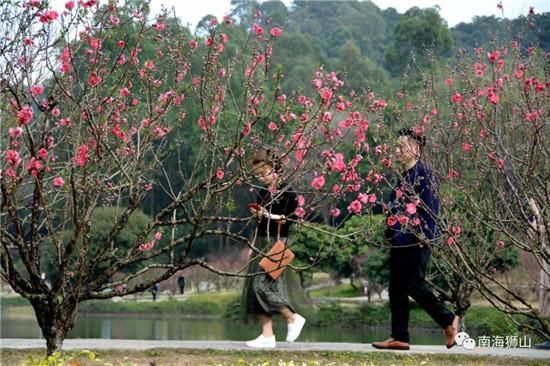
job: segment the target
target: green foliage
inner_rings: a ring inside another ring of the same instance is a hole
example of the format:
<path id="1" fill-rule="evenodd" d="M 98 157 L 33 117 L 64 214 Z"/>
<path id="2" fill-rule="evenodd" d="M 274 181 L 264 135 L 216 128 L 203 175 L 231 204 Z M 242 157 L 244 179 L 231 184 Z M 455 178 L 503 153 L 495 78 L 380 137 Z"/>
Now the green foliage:
<path id="1" fill-rule="evenodd" d="M 1 305 L 4 307 L 9 306 L 30 306 L 30 304 L 29 300 L 25 298 L 20 296 L 15 296 L 17 297 L 2 297 L 1 301 Z"/>
<path id="2" fill-rule="evenodd" d="M 269 1 L 265 1 L 260 4 L 259 9 L 270 21 L 272 24 L 281 25 L 285 24 L 287 22 L 289 14 L 289 10 L 282 1 L 274 0 Z"/>
<path id="3" fill-rule="evenodd" d="M 329 326 L 333 326 L 336 324 L 344 328 L 351 328 L 361 326 L 362 321 L 360 312 L 355 309 L 345 309 L 340 305 L 336 303 L 332 303 L 331 305 L 325 306 L 321 306 L 316 314 L 316 318 L 310 322 L 318 327 Z"/>
<path id="4" fill-rule="evenodd" d="M 440 16 L 436 8 L 432 8 L 420 9 L 414 6 L 405 13 L 396 27 L 394 33 L 394 41 L 386 51 L 386 64 L 388 68 L 393 75 L 401 75 L 411 60 L 412 55 L 417 63 L 421 68 L 426 68 L 432 65 L 433 61 L 427 51 L 430 50 L 435 58 L 446 57 L 450 55 L 452 40 L 449 30 L 445 22 Z"/>
<path id="5" fill-rule="evenodd" d="M 160 314 L 179 314 L 205 316 L 218 316 L 225 313 L 227 308 L 231 306 L 239 298 L 234 294 L 210 294 L 206 295 L 193 295 L 188 297 L 184 301 L 173 299 L 158 301 L 121 301 L 117 302 L 107 301 L 86 301 L 81 304 L 79 312 L 98 313 L 115 313 L 119 314 L 136 313 L 149 314 L 153 313 Z"/>
<path id="6" fill-rule="evenodd" d="M 441 215 L 443 221 L 449 227 L 456 225 L 460 226 L 461 230 L 460 236 L 463 242 L 463 248 L 468 251 L 472 258 L 489 258 L 484 261 L 483 269 L 487 272 L 492 271 L 497 271 L 503 273 L 517 266 L 520 262 L 519 257 L 519 253 L 516 247 L 510 245 L 501 247 L 496 243 L 504 237 L 499 234 L 499 231 L 486 224 L 491 219 L 488 217 L 481 218 L 476 218 L 472 212 L 464 209 L 467 200 L 473 198 L 466 196 L 465 192 L 462 192 L 450 186 L 444 186 L 442 192 L 442 196 L 451 197 L 451 203 L 447 204 Z M 435 250 L 440 256 L 445 254 L 448 251 L 447 244 L 443 242 L 442 245 Z M 468 180 L 467 175 L 463 179 Z M 477 198 L 474 194 L 473 199 Z"/>
<path id="7" fill-rule="evenodd" d="M 363 56 L 358 46 L 351 40 L 347 40 L 341 49 L 337 64 L 336 65 L 337 69 L 345 73 L 346 86 L 352 90 L 359 90 L 363 89 L 378 90 L 387 77 L 385 70 L 377 65 L 367 56 Z"/>
<path id="8" fill-rule="evenodd" d="M 368 253 L 367 258 L 362 266 L 362 271 L 365 276 L 371 283 L 375 283 L 385 287 L 389 284 L 389 249 L 382 248 L 378 248 Z"/>
<path id="9" fill-rule="evenodd" d="M 98 207 L 93 211 L 91 221 L 91 236 L 88 256 L 90 263 L 94 263 L 99 258 L 101 248 L 110 247 L 113 254 L 126 252 L 130 248 L 139 244 L 138 240 L 146 227 L 150 219 L 141 209 L 137 209 L 132 213 L 127 222 L 119 233 L 114 238 L 112 242 L 107 245 L 105 243 L 109 236 L 113 223 L 117 221 L 126 208 L 122 207 Z M 42 265 L 48 279 L 56 280 L 58 276 L 56 261 L 55 248 L 52 243 L 48 243 L 45 247 L 45 252 Z M 63 232 L 63 239 L 66 244 L 72 239 L 73 233 L 70 229 Z M 128 272 L 133 271 L 146 263 L 142 262 L 125 267 L 123 271 Z M 100 272 L 111 264 L 106 260 L 104 263 L 96 267 L 96 272 Z M 144 242 L 149 239 L 143 239 Z"/>
<path id="10" fill-rule="evenodd" d="M 468 312 L 467 322 L 468 328 L 476 331 L 477 333 L 487 335 L 510 335 L 517 334 L 518 330 L 517 326 L 506 316 L 502 313 L 490 307 L 477 307 L 473 306 Z"/>
<path id="11" fill-rule="evenodd" d="M 296 254 L 298 262 L 303 265 L 309 264 L 312 260 L 317 263 L 320 270 L 342 277 L 348 277 L 359 272 L 354 263 L 354 258 L 366 253 L 368 243 L 380 243 L 383 235 L 383 227 L 382 223 L 383 217 L 379 216 L 353 216 L 344 223 L 343 227 L 337 229 L 328 225 L 316 224 L 310 224 L 306 226 L 295 226 L 293 234 L 293 250 Z"/>
<path id="12" fill-rule="evenodd" d="M 323 296 L 332 297 L 337 297 L 341 298 L 361 296 L 361 289 L 352 287 L 350 284 L 345 283 L 331 287 L 324 288 L 315 290 L 309 291 L 309 296 L 314 297 L 325 297 Z"/>
<path id="13" fill-rule="evenodd" d="M 28 361 L 21 364 L 20 366 L 66 366 L 79 365 L 83 366 L 88 365 L 108 365 L 101 362 L 96 362 L 96 355 L 94 352 L 86 350 L 81 350 L 83 351 L 67 353 L 55 352 L 47 357 L 41 358 L 34 358 L 32 355 L 28 357 Z M 84 358 L 83 363 L 79 362 Z M 86 361 L 90 361 L 89 363 Z"/>
<path id="14" fill-rule="evenodd" d="M 240 298 L 236 298 L 236 299 L 228 304 L 223 315 L 223 319 L 228 320 L 236 320 L 240 319 L 241 305 L 241 300 Z"/>
<path id="15" fill-rule="evenodd" d="M 497 36 L 502 42 L 508 41 L 509 29 L 510 24 L 509 20 L 498 18 L 494 16 L 475 16 L 472 23 L 461 23 L 452 29 L 452 33 L 458 45 L 468 50 L 472 50 L 477 47 L 488 47 Z"/>
<path id="16" fill-rule="evenodd" d="M 325 326 L 337 324 L 344 328 L 358 328 L 368 326 L 387 326 L 389 323 L 388 317 L 390 313 L 390 309 L 388 301 L 383 303 L 369 303 L 356 307 L 345 307 L 337 303 L 320 306 L 314 319 L 310 322 L 317 326 Z M 507 335 L 518 334 L 519 330 L 506 315 L 491 307 L 483 306 L 472 306 L 466 318 L 466 328 L 471 334 L 488 335 Z M 431 317 L 421 308 L 416 303 L 412 303 L 410 313 L 410 325 L 422 328 L 430 328 L 434 329 L 438 327 Z"/>
<path id="17" fill-rule="evenodd" d="M 490 48 L 496 43 L 508 43 L 513 40 L 521 40 L 524 44 L 538 45 L 547 52 L 550 48 L 550 12 L 538 14 L 530 14 L 527 16 L 521 16 L 512 20 L 504 18 L 492 16 L 474 16 L 472 23 L 460 23 L 451 29 L 456 48 L 462 48 L 469 51 L 479 47 L 486 49 Z"/>
<path id="18" fill-rule="evenodd" d="M 92 214 L 92 241 L 100 243 L 108 238 L 109 231 L 112 227 L 112 223 L 116 221 L 118 216 L 126 209 L 122 207 L 97 207 Z M 125 249 L 134 244 L 150 220 L 151 219 L 140 210 L 136 210 L 130 217 L 128 222 L 115 238 L 113 244 L 115 249 L 121 247 Z"/>

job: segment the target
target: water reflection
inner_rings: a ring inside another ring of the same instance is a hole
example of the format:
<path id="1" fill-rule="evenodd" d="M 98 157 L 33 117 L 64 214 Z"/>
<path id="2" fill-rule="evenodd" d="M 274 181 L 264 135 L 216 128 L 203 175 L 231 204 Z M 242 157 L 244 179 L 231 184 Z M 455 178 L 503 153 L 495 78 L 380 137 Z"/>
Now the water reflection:
<path id="1" fill-rule="evenodd" d="M 79 314 L 75 326 L 68 334 L 68 338 L 138 339 L 159 340 L 233 340 L 238 341 L 251 339 L 256 337 L 260 329 L 258 325 L 223 321 L 215 319 L 193 319 L 177 316 L 140 315 L 135 316 Z M 306 326 L 299 341 L 322 342 L 347 342 L 368 343 L 388 337 L 388 329 L 369 328 L 346 329 L 334 327 L 319 328 Z M 41 332 L 33 316 L 24 316 L 7 308 L 2 309 L 0 334 L 1 338 L 41 338 Z M 410 340 L 416 344 L 438 344 L 443 342 L 442 333 L 438 332 L 414 331 Z M 280 339 L 284 339 L 286 332 L 286 326 L 281 319 L 276 319 L 274 330 Z"/>

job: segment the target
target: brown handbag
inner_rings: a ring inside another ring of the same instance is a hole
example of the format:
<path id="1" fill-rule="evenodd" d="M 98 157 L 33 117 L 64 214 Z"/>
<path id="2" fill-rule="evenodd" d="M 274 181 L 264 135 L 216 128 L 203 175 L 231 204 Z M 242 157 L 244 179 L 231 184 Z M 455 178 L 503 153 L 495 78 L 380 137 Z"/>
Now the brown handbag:
<path id="1" fill-rule="evenodd" d="M 294 259 L 295 255 L 286 245 L 287 244 L 280 239 L 280 227 L 284 221 L 279 221 L 277 229 L 277 237 L 276 241 L 268 252 L 265 257 L 260 260 L 259 265 L 270 277 L 276 280 L 280 277 L 284 270 L 290 263 Z"/>

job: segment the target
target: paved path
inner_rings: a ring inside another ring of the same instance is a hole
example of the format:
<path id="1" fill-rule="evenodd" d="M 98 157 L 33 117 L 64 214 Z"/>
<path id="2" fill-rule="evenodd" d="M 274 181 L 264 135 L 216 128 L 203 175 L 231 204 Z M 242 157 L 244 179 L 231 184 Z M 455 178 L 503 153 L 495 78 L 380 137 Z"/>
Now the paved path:
<path id="1" fill-rule="evenodd" d="M 293 343 L 279 342 L 276 351 L 331 351 L 354 352 L 390 352 L 432 354 L 436 353 L 478 355 L 483 356 L 499 356 L 544 359 L 550 359 L 550 351 L 530 348 L 477 348 L 469 350 L 457 346 L 448 351 L 444 346 L 422 345 L 412 345 L 410 351 L 386 351 L 374 349 L 370 344 L 352 343 L 297 342 Z M 202 349 L 231 350 L 252 350 L 245 346 L 244 342 L 236 341 L 190 341 L 168 340 L 160 341 L 117 339 L 66 339 L 63 346 L 64 350 L 77 349 L 116 349 L 141 350 L 157 348 Z M 0 348 L 18 349 L 37 348 L 45 348 L 45 341 L 40 339 L 0 339 Z"/>

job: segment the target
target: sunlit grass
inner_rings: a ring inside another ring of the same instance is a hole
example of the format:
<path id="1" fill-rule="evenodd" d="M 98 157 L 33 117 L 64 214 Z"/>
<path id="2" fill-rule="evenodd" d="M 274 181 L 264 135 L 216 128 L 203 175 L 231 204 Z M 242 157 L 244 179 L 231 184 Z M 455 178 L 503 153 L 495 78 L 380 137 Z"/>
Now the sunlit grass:
<path id="1" fill-rule="evenodd" d="M 352 297 L 361 296 L 360 289 L 358 288 L 354 288 L 349 284 L 346 283 L 333 286 L 320 289 L 313 290 L 308 293 L 312 297 Z"/>
<path id="2" fill-rule="evenodd" d="M 481 356 L 433 354 L 428 355 L 407 353 L 377 352 L 366 353 L 350 352 L 334 352 L 330 351 L 320 352 L 266 351 L 237 351 L 203 350 L 154 349 L 143 351 L 100 351 L 94 352 L 94 360 L 90 359 L 88 354 L 71 358 L 79 352 L 70 352 L 61 357 L 66 360 L 72 359 L 78 363 L 66 363 L 58 366 L 72 365 L 87 366 L 103 366 L 112 365 L 123 366 L 146 365 L 164 366 L 201 365 L 246 366 L 252 365 L 273 366 L 341 366 L 350 365 L 373 366 L 400 365 L 445 366 L 451 365 L 478 366 L 484 365 L 493 366 L 499 365 L 520 366 L 541 366 L 549 364 L 547 360 L 522 359 L 517 358 Z M 2 350 L 2 356 L 1 365 L 17 366 L 28 360 L 29 355 L 36 359 L 44 356 L 44 350 Z"/>

